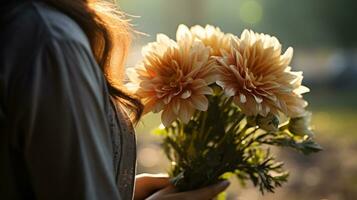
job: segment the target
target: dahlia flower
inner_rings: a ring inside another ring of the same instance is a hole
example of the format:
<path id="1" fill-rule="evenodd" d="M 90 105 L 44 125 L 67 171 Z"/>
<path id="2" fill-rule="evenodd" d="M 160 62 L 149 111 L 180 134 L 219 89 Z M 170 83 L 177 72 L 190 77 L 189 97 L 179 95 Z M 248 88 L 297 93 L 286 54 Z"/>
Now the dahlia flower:
<path id="1" fill-rule="evenodd" d="M 206 46 L 210 48 L 210 55 L 213 56 L 220 56 L 222 55 L 222 51 L 228 51 L 230 48 L 230 38 L 235 36 L 231 34 L 226 34 L 223 32 L 217 27 L 215 27 L 211 25 L 207 25 L 204 27 L 197 25 L 196 25 L 188 29 L 187 26 L 184 30 L 188 33 L 186 34 L 191 34 L 191 37 L 200 41 Z"/>
<path id="2" fill-rule="evenodd" d="M 226 95 L 233 97 L 235 102 L 247 116 L 253 115 L 254 116 L 258 115 L 266 116 L 270 112 L 276 115 L 282 113 L 289 117 L 298 117 L 304 114 L 307 103 L 302 97 L 303 93 L 308 92 L 308 88 L 301 85 L 302 78 L 302 72 L 295 72 L 291 71 L 290 63 L 293 55 L 293 50 L 290 46 L 282 55 L 281 45 L 276 38 L 268 35 L 255 33 L 252 31 L 244 30 L 240 38 L 233 38 L 231 41 L 231 48 L 228 53 L 225 53 L 222 58 L 216 58 L 221 65 L 218 70 L 218 79 L 217 84 L 223 88 Z"/>
<path id="3" fill-rule="evenodd" d="M 144 60 L 139 66 L 131 70 L 128 74 L 132 82 L 137 84 L 136 94 L 141 97 L 145 107 L 144 113 L 151 111 L 156 112 L 162 111 L 161 119 L 163 124 L 167 127 L 175 120 L 179 119 L 187 123 L 196 110 L 206 111 L 208 106 L 208 100 L 205 95 L 209 95 L 213 92 L 209 85 L 215 82 L 216 78 L 215 70 L 216 66 L 216 61 L 209 57 L 210 49 L 204 46 L 201 42 L 195 41 L 190 34 L 187 34 L 187 27 L 180 26 L 177 32 L 177 38 L 181 38 L 176 42 L 170 39 L 165 35 L 159 34 L 156 41 L 143 48 L 143 54 Z"/>

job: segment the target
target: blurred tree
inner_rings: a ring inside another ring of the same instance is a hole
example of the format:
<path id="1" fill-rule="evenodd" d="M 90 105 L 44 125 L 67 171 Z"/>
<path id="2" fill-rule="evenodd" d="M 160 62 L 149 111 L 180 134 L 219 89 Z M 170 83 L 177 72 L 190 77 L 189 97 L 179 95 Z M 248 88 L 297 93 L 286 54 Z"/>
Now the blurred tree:
<path id="1" fill-rule="evenodd" d="M 323 34 L 330 34 L 335 36 L 337 40 L 337 45 L 348 48 L 356 47 L 357 41 L 357 28 L 355 20 L 357 19 L 357 0 L 342 0 L 338 1 L 334 0 L 319 0 L 317 1 L 310 1 L 318 12 L 319 22 L 324 25 L 328 32 Z"/>
<path id="2" fill-rule="evenodd" d="M 184 23 L 190 26 L 196 24 L 204 25 L 211 24 L 221 27 L 223 31 L 239 34 L 243 28 L 250 28 L 256 31 L 269 33 L 276 36 L 289 45 L 297 47 L 334 47 L 351 48 L 357 46 L 357 26 L 355 26 L 354 21 L 357 17 L 357 1 L 353 0 L 301 0 L 297 1 L 275 0 L 263 1 L 265 0 L 189 0 L 178 0 L 174 1 L 160 0 L 141 1 L 135 0 L 121 0 L 120 5 L 131 14 L 143 16 L 135 20 L 141 29 L 138 29 L 153 35 L 159 32 L 163 32 L 173 37 L 179 23 Z M 247 15 L 251 18 L 254 14 L 261 15 L 261 19 L 252 23 L 243 19 L 242 16 Z M 259 5 L 259 13 L 256 6 L 243 6 L 248 5 Z"/>
<path id="3" fill-rule="evenodd" d="M 353 0 L 342 0 L 338 1 L 334 0 L 301 0 L 297 1 L 275 0 L 265 1 L 266 15 L 262 26 L 269 32 L 277 32 L 279 37 L 286 41 L 291 41 L 293 46 L 311 47 L 315 46 L 324 47 L 338 46 L 347 48 L 356 46 L 357 42 L 357 27 L 353 23 L 357 16 L 357 1 Z"/>

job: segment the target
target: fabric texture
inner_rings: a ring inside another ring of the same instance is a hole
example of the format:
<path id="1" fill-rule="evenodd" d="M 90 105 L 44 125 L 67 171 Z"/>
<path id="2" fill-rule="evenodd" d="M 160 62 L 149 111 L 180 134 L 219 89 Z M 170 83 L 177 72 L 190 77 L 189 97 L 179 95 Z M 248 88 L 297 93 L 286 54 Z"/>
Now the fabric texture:
<path id="1" fill-rule="evenodd" d="M 107 200 L 132 199 L 135 171 L 135 137 L 134 130 L 123 108 L 109 97 L 105 79 L 92 54 L 87 38 L 78 25 L 67 16 L 37 1 L 15 1 L 10 4 L 2 5 L 0 23 L 0 172 L 0 199 L 21 200 L 70 199 Z"/>

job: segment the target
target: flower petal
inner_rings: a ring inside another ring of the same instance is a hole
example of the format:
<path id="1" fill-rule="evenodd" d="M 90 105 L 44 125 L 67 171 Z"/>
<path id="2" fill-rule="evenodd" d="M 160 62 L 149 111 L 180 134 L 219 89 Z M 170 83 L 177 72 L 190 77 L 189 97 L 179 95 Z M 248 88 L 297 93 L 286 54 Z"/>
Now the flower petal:
<path id="1" fill-rule="evenodd" d="M 186 99 L 190 97 L 192 93 L 191 90 L 187 90 L 183 92 L 180 97 L 183 99 Z"/>
<path id="2" fill-rule="evenodd" d="M 202 111 L 206 111 L 208 108 L 208 102 L 207 98 L 203 95 L 196 95 L 192 96 L 190 100 L 192 101 L 193 106 L 197 109 Z"/>
<path id="3" fill-rule="evenodd" d="M 239 94 L 240 100 L 241 103 L 245 103 L 247 100 L 245 95 L 241 93 Z"/>
<path id="4" fill-rule="evenodd" d="M 182 102 L 180 106 L 182 107 L 180 107 L 179 118 L 184 122 L 182 123 L 187 123 L 190 119 L 192 116 L 195 109 L 194 108 L 191 104 L 190 101 L 186 100 L 187 101 Z"/>
<path id="5" fill-rule="evenodd" d="M 164 109 L 161 116 L 161 120 L 163 124 L 165 127 L 169 127 L 174 120 L 176 119 L 176 115 L 172 112 L 172 109 Z"/>

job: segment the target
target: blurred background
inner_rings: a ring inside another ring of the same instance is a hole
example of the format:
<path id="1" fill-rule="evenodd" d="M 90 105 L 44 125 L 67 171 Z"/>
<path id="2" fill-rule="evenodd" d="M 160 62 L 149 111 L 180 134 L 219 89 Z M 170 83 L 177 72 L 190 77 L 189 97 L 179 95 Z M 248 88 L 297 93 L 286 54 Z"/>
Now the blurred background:
<path id="1" fill-rule="evenodd" d="M 273 194 L 261 195 L 258 190 L 250 185 L 243 187 L 233 180 L 228 192 L 228 199 L 245 200 L 298 200 L 302 199 L 309 200 L 327 199 L 332 200 L 357 200 L 357 23 L 357 0 L 300 0 L 296 1 L 278 0 L 143 0 L 122 0 L 118 3 L 123 10 L 134 16 L 133 21 L 136 30 L 148 34 L 148 36 L 137 36 L 134 41 L 127 66 L 132 67 L 141 59 L 140 50 L 147 42 L 154 41 L 157 33 L 165 33 L 173 39 L 178 25 L 182 23 L 189 26 L 198 24 L 204 26 L 208 24 L 219 26 L 222 31 L 238 35 L 246 28 L 276 36 L 280 41 L 285 49 L 290 46 L 294 47 L 294 57 L 292 65 L 294 70 L 304 72 L 304 83 L 312 91 L 304 96 L 310 103 L 308 109 L 313 111 L 313 126 L 316 133 L 316 140 L 323 146 L 324 150 L 318 154 L 307 157 L 286 149 L 278 152 L 279 158 L 287 163 L 285 167 L 291 172 L 289 181 Z M 151 130 L 159 125 L 159 115 L 147 115 L 137 128 L 138 146 L 138 173 L 144 172 L 157 173 L 166 171 L 169 165 L 160 147 L 160 138 L 152 134 Z"/>

